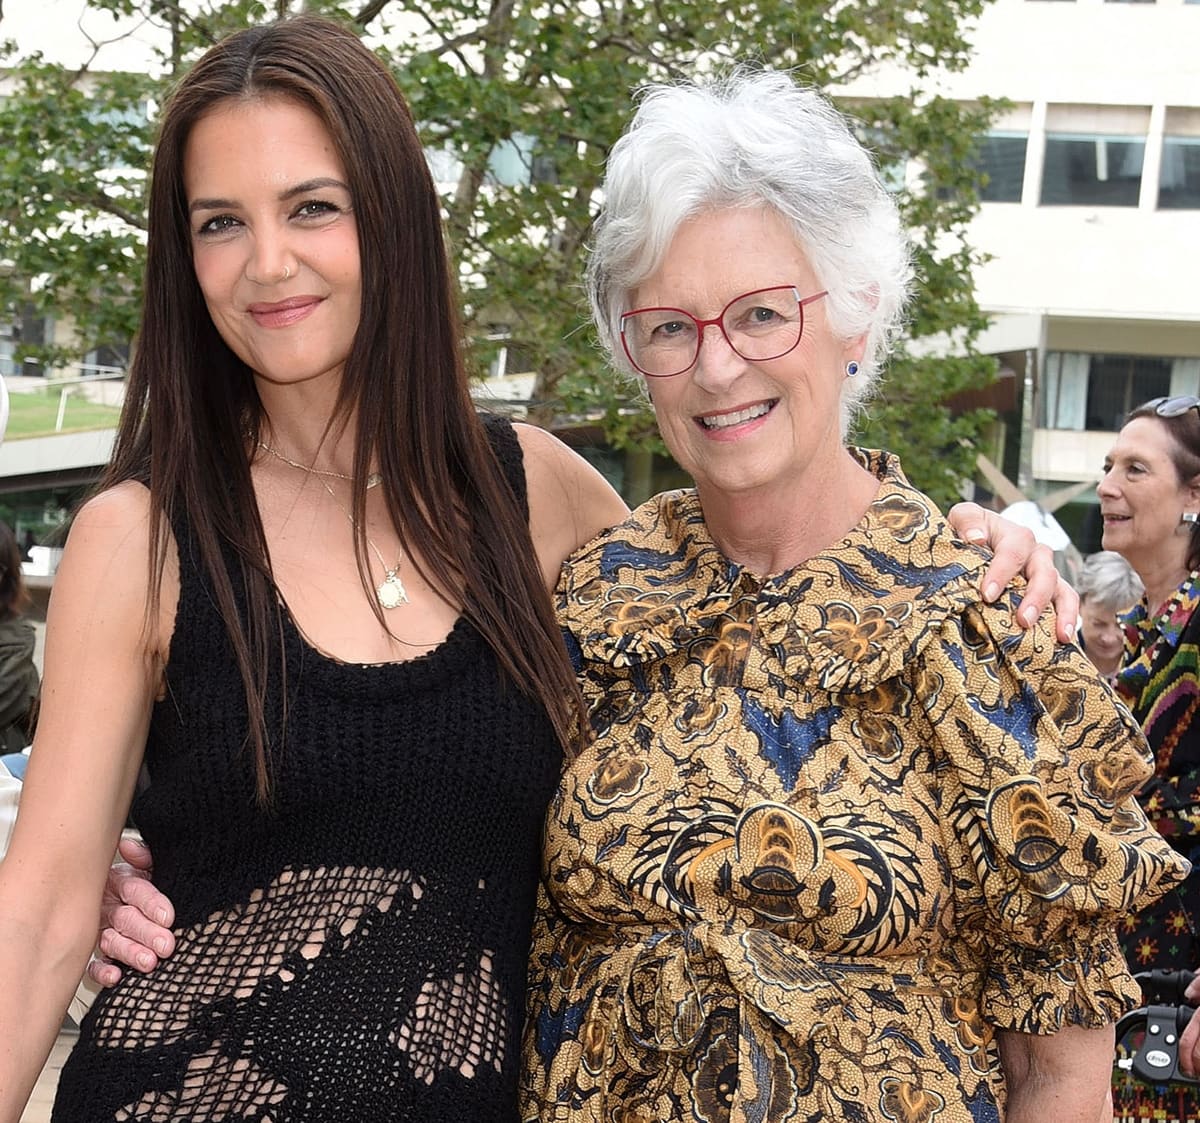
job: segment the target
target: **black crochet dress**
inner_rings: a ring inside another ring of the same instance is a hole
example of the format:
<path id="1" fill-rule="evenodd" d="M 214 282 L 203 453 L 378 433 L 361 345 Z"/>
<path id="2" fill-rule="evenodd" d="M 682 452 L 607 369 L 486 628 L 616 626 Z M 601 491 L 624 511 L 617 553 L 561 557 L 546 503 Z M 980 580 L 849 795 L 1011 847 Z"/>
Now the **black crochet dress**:
<path id="1" fill-rule="evenodd" d="M 182 1120 L 476 1123 L 513 1120 L 526 969 L 544 811 L 562 763 L 545 711 L 504 681 L 491 649 L 463 618 L 440 647 L 412 662 L 367 666 L 339 663 L 311 648 L 285 612 L 286 685 L 272 680 L 267 695 L 268 721 L 278 723 L 287 697 L 286 746 L 276 770 L 276 808 L 268 814 L 256 806 L 243 690 L 208 582 L 197 568 L 186 526 L 175 527 L 181 562 L 181 591 L 167 671 L 167 696 L 156 705 L 145 757 L 151 781 L 132 811 L 155 856 L 155 881 L 177 906 L 177 952 L 148 977 L 132 972 L 94 1004 L 63 1073 L 53 1116 L 56 1123 L 126 1120 L 166 1123 Z M 489 433 L 513 486 L 524 500 L 522 457 L 511 426 L 491 423 Z"/>

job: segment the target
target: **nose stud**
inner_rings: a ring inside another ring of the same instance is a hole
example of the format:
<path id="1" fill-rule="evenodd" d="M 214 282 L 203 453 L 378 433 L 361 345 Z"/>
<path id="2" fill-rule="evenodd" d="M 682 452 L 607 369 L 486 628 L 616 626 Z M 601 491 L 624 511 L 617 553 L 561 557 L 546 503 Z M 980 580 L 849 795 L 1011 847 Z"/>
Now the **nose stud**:
<path id="1" fill-rule="evenodd" d="M 285 267 L 283 275 L 283 280 L 286 281 L 290 279 L 291 273 L 290 267 L 286 266 Z"/>

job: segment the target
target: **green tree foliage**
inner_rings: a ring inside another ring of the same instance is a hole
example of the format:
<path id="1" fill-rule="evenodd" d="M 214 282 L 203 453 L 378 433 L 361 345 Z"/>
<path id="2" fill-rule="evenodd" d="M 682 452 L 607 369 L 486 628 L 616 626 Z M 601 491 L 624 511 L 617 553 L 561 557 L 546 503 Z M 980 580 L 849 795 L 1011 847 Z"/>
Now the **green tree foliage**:
<path id="1" fill-rule="evenodd" d="M 607 368 L 588 329 L 581 283 L 584 250 L 597 209 L 606 154 L 631 112 L 634 91 L 645 83 L 747 60 L 796 69 L 806 80 L 830 89 L 880 63 L 900 63 L 912 77 L 912 93 L 901 98 L 849 106 L 885 168 L 914 157 L 928 172 L 916 189 L 897 187 L 914 235 L 919 279 L 906 346 L 896 354 L 859 437 L 898 450 L 914 480 L 945 501 L 972 469 L 969 443 L 987 419 L 977 413 L 953 417 L 942 403 L 957 392 L 988 382 L 994 365 L 971 347 L 982 322 L 969 281 L 974 255 L 963 236 L 977 198 L 969 158 L 972 138 L 983 130 L 990 106 L 966 107 L 922 92 L 937 71 L 964 66 L 968 51 L 961 32 L 985 0 L 862 0 L 832 4 L 773 0 L 424 0 L 365 0 L 359 9 L 313 0 L 305 5 L 356 25 L 393 68 L 427 140 L 454 179 L 445 197 L 446 226 L 462 280 L 465 321 L 477 371 L 485 372 L 503 330 L 538 371 L 531 416 L 544 424 L 597 416 L 617 446 L 654 445 L 653 425 L 637 393 Z M 141 15 L 163 30 L 161 57 L 153 75 L 107 74 L 102 54 L 73 70 L 7 48 L 10 94 L 0 106 L 0 302 L 73 315 L 84 348 L 126 340 L 134 331 L 141 274 L 146 156 L 152 140 L 154 110 L 175 74 L 228 30 L 272 18 L 286 5 L 241 1 L 178 6 L 172 0 L 90 0 L 90 5 L 122 16 Z M 930 335 L 955 338 L 955 358 L 911 357 L 912 343 Z"/>

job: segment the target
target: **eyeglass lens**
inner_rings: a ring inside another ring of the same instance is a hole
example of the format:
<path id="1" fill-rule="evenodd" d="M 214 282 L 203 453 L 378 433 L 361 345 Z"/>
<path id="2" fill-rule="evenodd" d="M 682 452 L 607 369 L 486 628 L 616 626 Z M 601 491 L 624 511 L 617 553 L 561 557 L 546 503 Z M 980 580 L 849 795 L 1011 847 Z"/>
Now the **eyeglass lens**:
<path id="1" fill-rule="evenodd" d="M 668 376 L 684 372 L 693 366 L 699 356 L 703 327 L 717 323 L 735 353 L 749 361 L 763 361 L 779 357 L 791 351 L 798 344 L 803 328 L 803 310 L 796 289 L 788 285 L 744 294 L 730 303 L 717 320 L 700 321 L 684 310 L 671 308 L 647 308 L 626 314 L 622 319 L 622 338 L 627 353 L 636 368 L 649 376 Z"/>

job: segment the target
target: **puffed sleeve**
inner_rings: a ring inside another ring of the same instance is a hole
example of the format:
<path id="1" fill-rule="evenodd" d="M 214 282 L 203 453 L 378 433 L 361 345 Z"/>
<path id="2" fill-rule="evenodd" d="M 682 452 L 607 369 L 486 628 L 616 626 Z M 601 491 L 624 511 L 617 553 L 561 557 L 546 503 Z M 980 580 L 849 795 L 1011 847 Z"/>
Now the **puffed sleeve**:
<path id="1" fill-rule="evenodd" d="M 939 637 L 923 653 L 918 690 L 938 740 L 933 752 L 943 773 L 941 791 L 957 927 L 983 981 L 983 1008 L 995 1027 L 1029 1033 L 1050 1033 L 1066 1024 L 1094 1027 L 1114 1021 L 1140 997 L 1116 942 L 1115 926 L 1120 917 L 1146 906 L 1186 876 L 1189 866 L 1148 824 L 1133 795 L 1153 770 L 1149 750 L 1133 718 L 1075 645 L 1057 645 L 1043 625 L 1024 633 L 1013 624 L 1009 606 L 976 605 L 946 619 Z"/>

